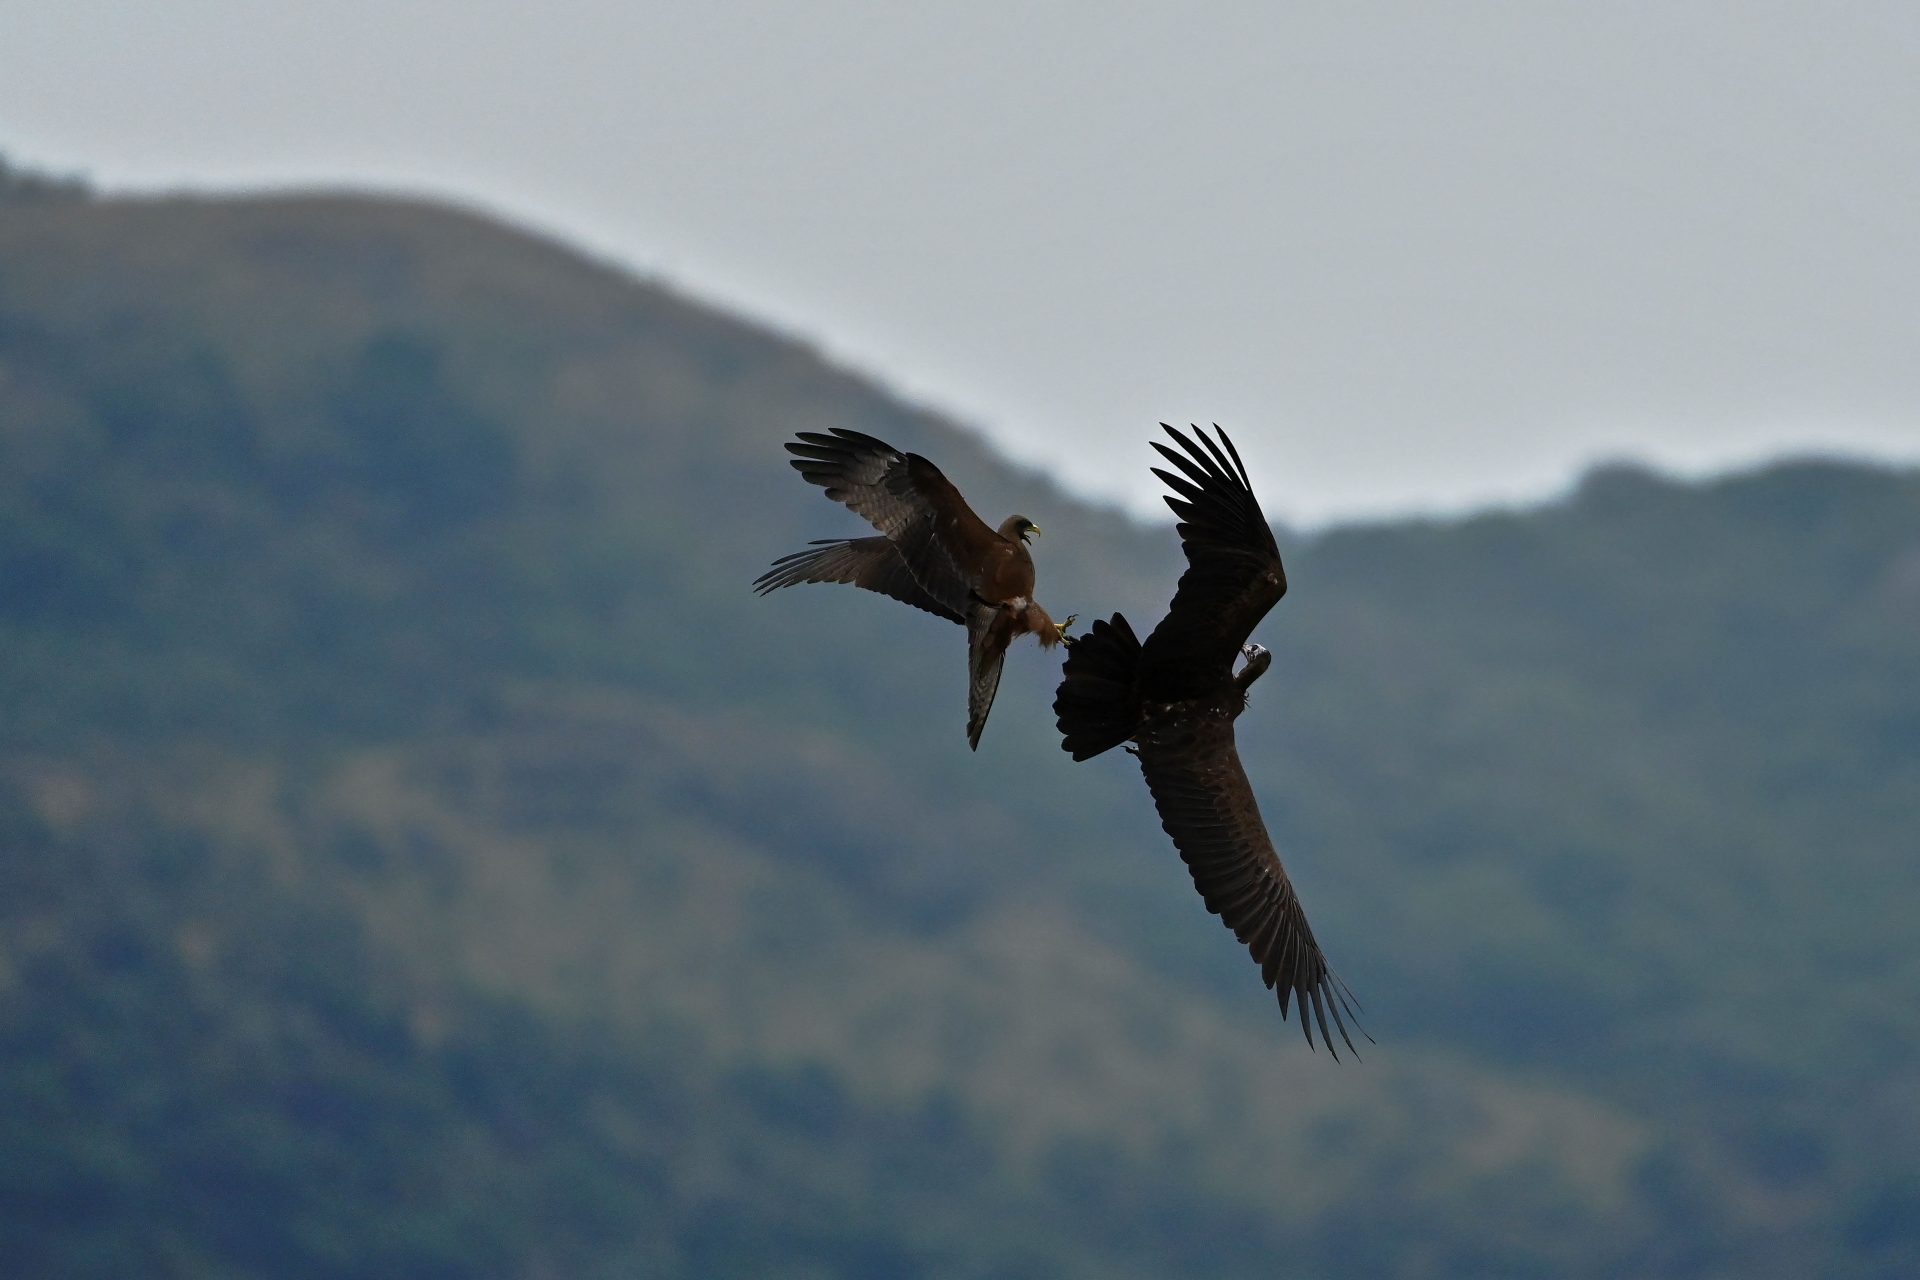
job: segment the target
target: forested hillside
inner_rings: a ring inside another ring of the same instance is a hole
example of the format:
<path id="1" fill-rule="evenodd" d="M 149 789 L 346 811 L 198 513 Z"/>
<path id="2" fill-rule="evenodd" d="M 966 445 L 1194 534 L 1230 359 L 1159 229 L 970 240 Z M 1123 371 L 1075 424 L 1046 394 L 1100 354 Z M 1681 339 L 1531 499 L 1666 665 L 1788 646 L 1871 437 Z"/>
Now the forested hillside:
<path id="1" fill-rule="evenodd" d="M 1377 1044 L 1360 1064 L 1311 1053 L 1191 888 L 1124 756 L 1071 764 L 1047 708 L 1060 657 L 1019 646 L 978 755 L 964 744 L 964 640 L 951 625 L 873 596 L 816 586 L 755 598 L 747 585 L 773 556 L 860 526 L 792 475 L 779 444 L 797 430 L 850 426 L 933 456 L 991 522 L 1016 509 L 1039 521 L 1040 596 L 1054 613 L 1158 615 L 1179 569 L 1173 533 L 1086 506 L 805 347 L 501 224 L 440 206 L 350 197 L 108 199 L 0 173 L 0 1274 L 28 1276 L 1905 1276 L 1920 1248 L 1920 474 L 1804 460 L 1694 486 L 1615 466 L 1540 509 L 1280 535 L 1294 588 L 1256 635 L 1276 656 L 1241 727 L 1242 750 L 1276 840 Z M 1114 424 L 1114 445 L 1151 464 L 1146 421 Z M 1289 477 L 1268 465 L 1252 478 L 1281 507 Z"/>

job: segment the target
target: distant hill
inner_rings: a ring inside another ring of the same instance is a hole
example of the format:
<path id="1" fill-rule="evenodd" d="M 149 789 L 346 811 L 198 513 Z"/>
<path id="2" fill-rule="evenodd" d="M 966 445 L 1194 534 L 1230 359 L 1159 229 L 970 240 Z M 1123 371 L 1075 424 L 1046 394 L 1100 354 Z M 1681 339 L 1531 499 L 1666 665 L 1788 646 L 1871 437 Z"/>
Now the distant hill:
<path id="1" fill-rule="evenodd" d="M 1282 535 L 1294 589 L 1258 634 L 1277 656 L 1240 729 L 1264 812 L 1378 1044 L 1359 1065 L 1309 1052 L 1191 889 L 1124 757 L 1071 765 L 1050 726 L 1057 657 L 1019 648 L 980 754 L 966 751 L 960 634 L 886 600 L 820 587 L 755 599 L 746 585 L 772 556 L 858 525 L 791 476 L 779 444 L 797 430 L 849 425 L 932 455 L 989 516 L 1031 513 L 1049 609 L 1157 618 L 1178 568 L 1172 533 L 1087 506 L 806 347 L 521 231 L 445 206 L 351 197 L 110 199 L 0 198 L 0 1270 L 9 1275 L 434 1276 L 1896 1276 L 1920 1250 L 1920 976 L 1911 927 L 1920 903 L 1920 473 L 1802 460 L 1693 486 L 1615 466 L 1540 509 Z M 1146 422 L 1115 424 L 1115 444 L 1149 460 Z"/>

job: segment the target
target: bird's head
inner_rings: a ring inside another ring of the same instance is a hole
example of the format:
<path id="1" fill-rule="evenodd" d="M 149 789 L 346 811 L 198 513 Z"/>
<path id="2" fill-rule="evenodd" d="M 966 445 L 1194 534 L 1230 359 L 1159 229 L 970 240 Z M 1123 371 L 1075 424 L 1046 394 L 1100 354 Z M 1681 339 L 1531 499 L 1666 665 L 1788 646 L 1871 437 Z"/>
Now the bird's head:
<path id="1" fill-rule="evenodd" d="M 1266 672 L 1271 663 L 1271 654 L 1269 650 L 1257 644 L 1248 643 L 1241 646 L 1241 653 L 1247 662 L 1236 679 L 1237 686 L 1244 695 L 1254 681 Z"/>
<path id="2" fill-rule="evenodd" d="M 1032 538 L 1039 535 L 1042 531 L 1033 521 L 1023 515 L 1008 516 L 1000 527 L 999 533 L 1010 540 L 1017 540 L 1023 543 L 1030 542 Z"/>

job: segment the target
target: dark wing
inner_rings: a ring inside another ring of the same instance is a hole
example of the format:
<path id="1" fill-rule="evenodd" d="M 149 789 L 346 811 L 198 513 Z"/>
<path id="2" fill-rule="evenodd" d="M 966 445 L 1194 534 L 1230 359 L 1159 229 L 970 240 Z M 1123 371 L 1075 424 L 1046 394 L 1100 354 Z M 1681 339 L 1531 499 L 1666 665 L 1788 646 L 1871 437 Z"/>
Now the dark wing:
<path id="1" fill-rule="evenodd" d="M 866 519 L 897 548 L 904 563 L 923 591 L 957 615 L 964 615 L 982 570 L 1003 540 L 972 511 L 958 491 L 931 462 L 918 455 L 902 453 L 881 441 L 858 432 L 837 428 L 828 433 L 804 432 L 784 447 L 795 456 L 790 463 L 808 481 L 822 486 L 830 496 Z"/>
<path id="2" fill-rule="evenodd" d="M 1011 641 L 1011 618 L 1005 609 L 976 600 L 970 604 L 967 616 L 969 643 L 969 711 L 967 734 L 970 748 L 977 750 L 979 740 L 996 695 L 1006 651 Z"/>
<path id="3" fill-rule="evenodd" d="M 1269 836 L 1236 749 L 1231 718 L 1221 713 L 1196 713 L 1183 719 L 1160 720 L 1138 748 L 1139 763 L 1165 828 L 1187 866 L 1209 912 L 1220 916 L 1260 966 L 1264 983 L 1276 991 L 1284 1017 L 1291 999 L 1297 1000 L 1301 1027 L 1312 1045 L 1309 1003 L 1323 1042 L 1338 1057 L 1327 1027 L 1329 1016 L 1349 1050 L 1357 1053 L 1347 1027 L 1349 1018 L 1364 1037 L 1348 989 L 1329 968 Z"/>
<path id="4" fill-rule="evenodd" d="M 1181 452 L 1156 441 L 1153 447 L 1179 470 L 1178 474 L 1156 467 L 1153 472 L 1175 491 L 1165 499 L 1180 521 L 1177 527 L 1188 563 L 1166 615 L 1146 642 L 1148 660 L 1158 666 L 1178 658 L 1227 671 L 1256 624 L 1285 593 L 1287 583 L 1277 544 L 1253 493 L 1243 464 L 1227 435 L 1218 429 L 1219 445 L 1196 427 L 1199 444 L 1167 424 L 1161 424 L 1181 448 Z"/>
<path id="5" fill-rule="evenodd" d="M 779 558 L 752 586 L 761 595 L 782 587 L 806 583 L 845 583 L 883 594 L 956 623 L 964 622 L 962 616 L 926 592 L 911 574 L 896 547 L 884 535 L 855 539 L 814 541 L 809 548 Z"/>

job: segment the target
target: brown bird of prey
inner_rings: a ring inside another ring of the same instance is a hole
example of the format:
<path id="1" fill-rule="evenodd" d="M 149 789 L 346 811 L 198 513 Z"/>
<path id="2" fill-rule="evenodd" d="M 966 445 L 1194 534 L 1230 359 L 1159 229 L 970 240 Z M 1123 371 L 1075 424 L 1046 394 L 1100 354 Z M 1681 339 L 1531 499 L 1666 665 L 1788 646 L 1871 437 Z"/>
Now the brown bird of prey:
<path id="1" fill-rule="evenodd" d="M 1143 644 L 1118 612 L 1076 640 L 1068 655 L 1054 705 L 1064 749 L 1080 762 L 1129 741 L 1162 820 L 1205 903 L 1247 947 L 1286 1017 L 1290 1000 L 1297 1001 L 1301 1026 L 1312 1046 L 1309 1002 L 1324 1044 L 1338 1057 L 1328 1031 L 1328 1016 L 1351 1052 L 1348 1020 L 1361 1032 L 1350 992 L 1327 965 L 1265 826 L 1235 745 L 1234 722 L 1247 706 L 1249 688 L 1271 665 L 1268 651 L 1247 641 L 1253 628 L 1287 590 L 1280 554 L 1234 446 L 1223 431 L 1217 443 L 1196 427 L 1198 442 L 1162 423 L 1180 450 L 1155 441 L 1153 445 L 1179 471 L 1153 470 L 1169 487 L 1187 564 L 1166 615 Z"/>
<path id="2" fill-rule="evenodd" d="M 873 524 L 881 536 L 817 541 L 804 550 L 779 558 L 753 585 L 760 594 L 798 583 L 845 583 L 875 591 L 963 625 L 969 640 L 969 746 L 975 750 L 997 690 L 1005 653 L 1015 636 L 1031 633 L 1048 649 L 1065 639 L 1064 624 L 1056 624 L 1034 598 L 1035 570 L 1026 542 L 1041 531 L 1026 515 L 1009 515 L 996 530 L 983 522 L 935 465 L 920 455 L 901 452 L 873 437 L 837 427 L 828 433 L 804 432 L 785 446 L 801 476 Z"/>

